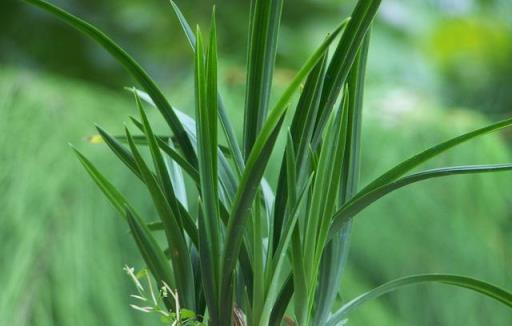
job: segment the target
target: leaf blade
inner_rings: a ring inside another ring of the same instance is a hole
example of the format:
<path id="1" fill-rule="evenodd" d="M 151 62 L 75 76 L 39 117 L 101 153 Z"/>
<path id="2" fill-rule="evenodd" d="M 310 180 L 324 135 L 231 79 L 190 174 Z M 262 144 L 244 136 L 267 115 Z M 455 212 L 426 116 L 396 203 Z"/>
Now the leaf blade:
<path id="1" fill-rule="evenodd" d="M 184 154 L 190 162 L 194 165 L 196 164 L 196 156 L 191 141 L 188 137 L 182 124 L 171 106 L 157 85 L 146 72 L 131 56 L 104 33 L 97 28 L 83 20 L 56 6 L 45 1 L 39 0 L 23 0 L 42 9 L 59 18 L 68 24 L 89 37 L 111 54 L 113 58 L 126 68 L 148 93 L 154 102 L 176 137 Z"/>
<path id="2" fill-rule="evenodd" d="M 369 184 L 359 193 L 356 196 L 372 190 L 387 183 L 395 180 L 419 165 L 440 154 L 454 147 L 480 136 L 508 127 L 512 125 L 512 117 L 492 124 L 482 128 L 472 131 L 436 145 L 402 162 L 386 172 Z"/>
<path id="3" fill-rule="evenodd" d="M 341 229 L 346 222 L 367 207 L 380 198 L 396 190 L 411 184 L 425 180 L 452 175 L 474 174 L 483 173 L 492 173 L 512 170 L 512 164 L 495 164 L 493 165 L 477 165 L 467 166 L 447 167 L 423 171 L 400 179 L 375 189 L 367 193 L 353 199 L 337 211 L 333 218 L 333 222 L 329 234 L 332 239 L 335 233 Z"/>
<path id="4" fill-rule="evenodd" d="M 249 27 L 249 45 L 247 59 L 247 70 L 245 104 L 244 119 L 244 150 L 245 158 L 247 159 L 266 118 L 269 104 L 273 73 L 278 40 L 278 36 L 283 5 L 283 0 L 271 0 L 263 1 L 253 0 L 251 3 L 251 9 Z"/>
<path id="5" fill-rule="evenodd" d="M 334 326 L 343 320 L 348 313 L 368 301 L 406 286 L 429 282 L 435 282 L 465 288 L 477 292 L 504 304 L 512 308 L 512 293 L 489 283 L 473 278 L 463 276 L 447 274 L 421 274 L 401 278 L 384 284 L 374 289 L 367 292 L 347 303 L 330 318 L 326 326 Z"/>

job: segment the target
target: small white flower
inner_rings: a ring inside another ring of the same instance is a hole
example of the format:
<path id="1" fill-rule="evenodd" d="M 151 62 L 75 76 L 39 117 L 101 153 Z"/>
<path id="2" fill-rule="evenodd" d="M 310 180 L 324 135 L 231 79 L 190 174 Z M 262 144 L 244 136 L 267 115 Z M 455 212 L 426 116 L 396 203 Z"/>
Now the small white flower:
<path id="1" fill-rule="evenodd" d="M 130 297 L 143 301 L 147 301 L 148 300 L 144 297 L 137 295 L 130 295 Z"/>
<path id="2" fill-rule="evenodd" d="M 129 305 L 133 308 L 133 309 L 141 311 L 147 313 L 149 313 L 153 311 L 153 307 L 142 307 L 132 304 Z"/>
<path id="3" fill-rule="evenodd" d="M 136 276 L 134 272 L 135 271 L 133 267 L 129 267 L 128 265 L 124 265 L 126 266 L 123 268 L 132 279 L 140 295 L 144 290 L 144 289 L 142 285 Z"/>

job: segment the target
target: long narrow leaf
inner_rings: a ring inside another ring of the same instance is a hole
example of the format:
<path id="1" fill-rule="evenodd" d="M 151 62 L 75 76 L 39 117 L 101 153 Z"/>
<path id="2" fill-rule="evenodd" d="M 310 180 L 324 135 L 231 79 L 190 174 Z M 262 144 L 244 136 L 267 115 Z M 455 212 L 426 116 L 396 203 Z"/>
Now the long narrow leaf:
<path id="1" fill-rule="evenodd" d="M 340 206 L 344 204 L 356 194 L 359 180 L 360 166 L 359 167 L 360 151 L 360 140 L 364 86 L 364 82 L 370 37 L 370 32 L 368 32 L 348 77 L 347 81 L 349 102 L 348 109 L 348 120 L 345 157 L 343 159 L 339 198 Z M 320 268 L 319 284 L 317 290 L 316 304 L 314 322 L 317 325 L 323 325 L 327 318 L 335 301 L 340 287 L 336 286 L 340 283 L 341 277 L 348 257 L 351 228 L 351 224 L 349 221 L 342 229 L 339 234 L 325 247 Z"/>
<path id="2" fill-rule="evenodd" d="M 373 181 L 357 194 L 356 197 L 360 196 L 370 191 L 387 183 L 395 180 L 419 165 L 454 147 L 480 136 L 493 132 L 512 125 L 512 117 L 487 126 L 456 137 L 432 147 L 408 159 L 397 165 Z"/>
<path id="3" fill-rule="evenodd" d="M 126 133 L 132 153 L 137 163 L 139 169 L 157 210 L 164 225 L 167 241 L 172 254 L 171 257 L 176 283 L 176 287 L 181 294 L 182 304 L 189 309 L 195 309 L 195 293 L 191 260 L 187 244 L 183 232 L 178 220 L 177 213 L 171 209 L 164 193 L 156 178 L 147 166 L 132 139 L 128 130 L 126 128 Z"/>
<path id="4" fill-rule="evenodd" d="M 267 284 L 265 305 L 263 308 L 263 316 L 260 317 L 260 325 L 264 326 L 269 324 L 273 307 L 279 294 L 278 290 L 281 279 L 281 273 L 285 260 L 286 255 L 296 224 L 299 214 L 300 207 L 304 203 L 305 195 L 309 190 L 313 176 L 312 174 L 302 190 L 297 196 L 294 206 L 289 214 L 290 216 L 285 226 L 284 225 L 283 235 L 278 245 L 272 262 L 270 275 L 273 275 Z"/>
<path id="5" fill-rule="evenodd" d="M 230 290 L 232 286 L 232 279 L 235 266 L 242 242 L 242 238 L 249 215 L 249 211 L 257 191 L 265 169 L 269 159 L 280 129 L 284 119 L 282 118 L 278 123 L 274 131 L 261 148 L 257 157 L 251 158 L 248 162 L 237 193 L 229 219 L 227 232 L 227 236 L 225 242 L 221 278 L 221 297 L 230 295 Z M 224 305 L 224 315 L 231 313 L 231 307 L 229 302 Z"/>
<path id="6" fill-rule="evenodd" d="M 149 230 L 136 214 L 132 213 L 130 208 L 126 206 L 126 214 L 131 233 L 132 234 L 146 264 L 156 280 L 159 288 L 165 285 L 162 283 L 164 283 L 175 288 L 176 284 L 173 281 L 171 268 L 164 253 L 159 246 Z M 168 298 L 164 300 L 168 308 L 171 308 L 171 302 L 173 301 Z"/>
<path id="7" fill-rule="evenodd" d="M 191 178 L 199 185 L 199 174 L 196 168 L 195 168 L 180 154 L 176 150 L 170 146 L 164 138 L 159 137 L 155 137 L 160 148 L 163 151 L 176 163 L 184 170 L 188 173 Z M 131 116 L 131 120 L 136 127 L 141 131 L 144 132 L 144 127 L 142 123 Z M 148 141 L 146 136 L 139 137 L 139 143 L 135 140 L 132 134 L 132 138 L 135 144 L 147 145 Z M 121 140 L 128 142 L 126 136 Z M 137 91 L 137 97 L 139 94 Z"/>
<path id="8" fill-rule="evenodd" d="M 278 39 L 279 30 L 283 4 L 283 0 L 252 0 L 249 27 L 249 39 L 245 103 L 244 126 L 244 150 L 245 158 L 247 159 L 266 118 L 268 110 Z"/>
<path id="9" fill-rule="evenodd" d="M 468 289 L 476 292 L 493 299 L 511 308 L 512 308 L 512 293 L 506 290 L 486 282 L 472 278 L 463 276 L 446 274 L 421 274 L 401 278 L 384 284 L 376 288 L 361 295 L 342 306 L 327 322 L 326 326 L 336 326 L 353 310 L 370 300 L 377 298 L 383 295 L 403 288 L 404 287 L 417 284 L 435 282 Z"/>
<path id="10" fill-rule="evenodd" d="M 448 167 L 429 170 L 417 173 L 400 179 L 375 189 L 361 196 L 356 197 L 345 205 L 334 215 L 329 237 L 333 237 L 343 226 L 347 222 L 354 216 L 380 198 L 396 190 L 411 184 L 425 180 L 452 175 L 487 173 L 499 172 L 512 170 L 512 164 L 497 164 L 495 165 L 482 165 L 466 166 Z"/>
<path id="11" fill-rule="evenodd" d="M 77 156 L 80 162 L 97 185 L 113 205 L 123 218 L 126 218 L 126 211 L 125 207 L 129 204 L 128 203 L 122 194 L 108 181 L 88 159 L 75 148 L 71 146 L 73 150 Z"/>
<path id="12" fill-rule="evenodd" d="M 102 138 L 109 147 L 120 160 L 141 180 L 141 176 L 136 163 L 132 155 L 127 148 L 126 148 L 121 144 L 112 136 L 105 130 L 99 126 L 96 126 L 97 129 Z"/>
<path id="13" fill-rule="evenodd" d="M 218 111 L 219 119 L 223 128 L 224 133 L 228 142 L 229 148 L 233 156 L 236 168 L 239 175 L 241 175 L 243 169 L 245 164 L 243 158 L 240 147 L 237 140 L 233 127 L 228 118 L 228 115 L 225 108 L 223 100 L 220 94 L 218 94 Z M 195 52 L 196 43 L 196 39 L 194 34 L 187 20 L 175 2 L 171 0 L 171 4 L 174 11 L 186 36 L 191 47 Z"/>
<path id="14" fill-rule="evenodd" d="M 96 27 L 56 6 L 41 0 L 23 0 L 42 9 L 58 17 L 68 24 L 90 37 L 112 55 L 118 62 L 124 66 L 141 85 L 146 91 L 154 102 L 176 137 L 182 151 L 194 167 L 196 164 L 196 156 L 191 142 L 174 110 L 156 84 L 138 63 L 124 50 L 105 34 Z"/>
<path id="15" fill-rule="evenodd" d="M 211 256 L 208 270 L 202 269 L 203 277 L 211 279 L 213 300 L 218 300 L 218 282 L 220 271 L 221 241 L 220 236 L 221 232 L 218 206 L 217 175 L 217 136 L 216 121 L 217 107 L 216 42 L 215 21 L 213 17 L 210 38 L 210 44 L 205 64 L 204 48 L 200 31 L 198 26 L 196 34 L 195 67 L 195 94 L 197 123 L 196 128 L 198 151 L 201 196 L 204 207 L 201 224 L 204 228 L 205 245 L 200 247 L 200 257 Z M 217 314 L 219 302 L 213 301 L 208 307 L 209 311 L 213 314 Z M 213 319 L 212 323 L 217 323 L 217 319 Z"/>
<path id="16" fill-rule="evenodd" d="M 325 124 L 326 123 L 341 90 L 348 76 L 360 48 L 380 5 L 381 0 L 359 0 L 356 5 L 351 15 L 351 19 L 346 28 L 340 40 L 337 48 L 332 58 L 327 71 L 320 106 L 319 114 L 316 120 L 316 125 L 315 132 L 312 143 L 314 149 L 319 145 Z"/>
<path id="17" fill-rule="evenodd" d="M 327 59 L 325 54 L 308 76 L 308 77 L 299 99 L 293 118 L 292 124 L 290 130 L 292 139 L 294 140 L 294 150 L 296 153 L 296 170 L 299 174 L 299 185 L 307 171 L 307 162 L 308 146 L 310 143 L 314 128 L 323 82 Z M 272 243 L 274 244 L 274 250 L 279 238 L 287 205 L 288 189 L 292 189 L 288 184 L 287 168 L 288 162 L 284 154 L 280 172 L 276 193 L 276 199 L 274 209 L 274 226 Z"/>
<path id="18" fill-rule="evenodd" d="M 124 197 L 94 166 L 90 161 L 85 158 L 79 151 L 73 148 L 79 160 L 95 182 L 119 212 L 128 222 L 132 234 L 147 265 L 151 271 L 157 282 L 161 286 L 163 281 L 174 288 L 175 284 L 170 267 L 165 255 L 151 235 L 149 229 L 142 223 Z M 171 308 L 170 301 L 165 300 L 167 307 Z"/>

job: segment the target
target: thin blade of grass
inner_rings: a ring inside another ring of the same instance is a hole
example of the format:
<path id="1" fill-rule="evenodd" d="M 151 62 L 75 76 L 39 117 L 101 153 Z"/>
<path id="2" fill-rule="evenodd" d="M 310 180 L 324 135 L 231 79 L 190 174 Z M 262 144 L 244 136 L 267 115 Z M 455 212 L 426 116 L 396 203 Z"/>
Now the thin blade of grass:
<path id="1" fill-rule="evenodd" d="M 198 199 L 199 207 L 198 215 L 199 235 L 199 250 L 201 278 L 202 286 L 209 314 L 212 324 L 216 323 L 220 320 L 218 313 L 218 290 L 217 279 L 215 273 L 215 264 L 213 261 L 217 257 L 213 257 L 211 254 L 210 242 L 208 233 L 206 216 L 204 210 L 204 206 L 200 198 Z"/>
<path id="2" fill-rule="evenodd" d="M 121 215 L 124 218 L 126 218 L 126 212 L 125 208 L 128 203 L 124 197 L 99 171 L 84 155 L 80 153 L 77 149 L 70 145 L 73 150 L 77 156 L 80 162 L 93 180 Z"/>
<path id="3" fill-rule="evenodd" d="M 326 65 L 327 57 L 325 54 L 309 75 L 300 96 L 295 112 L 290 130 L 292 139 L 294 140 L 293 148 L 296 153 L 296 169 L 299 173 L 299 184 L 308 169 L 306 160 L 308 152 L 307 147 L 311 140 L 311 136 L 313 132 L 315 119 L 318 108 Z M 288 189 L 293 189 L 288 184 L 287 168 L 288 162 L 286 156 L 283 155 L 276 193 L 276 199 L 274 209 L 274 224 L 272 242 L 274 251 L 277 243 L 278 243 L 287 205 Z"/>
<path id="4" fill-rule="evenodd" d="M 131 233 L 147 266 L 155 278 L 159 288 L 164 286 L 164 282 L 169 286 L 175 288 L 176 284 L 173 280 L 172 275 L 173 275 L 168 261 L 164 253 L 159 246 L 149 230 L 136 214 L 134 214 L 130 208 L 126 206 L 126 215 Z M 164 301 L 167 307 L 175 310 L 177 308 L 172 306 L 172 301 L 165 297 Z"/>
<path id="5" fill-rule="evenodd" d="M 251 156 L 247 163 L 231 212 L 229 219 L 224 249 L 221 278 L 221 288 L 220 293 L 222 297 L 230 295 L 234 270 L 242 242 L 242 238 L 249 215 L 249 211 L 259 187 L 265 169 L 268 162 L 281 126 L 284 120 L 284 116 L 278 123 L 270 136 L 260 149 L 258 155 Z M 231 303 L 225 302 L 224 307 L 223 314 L 228 316 L 231 312 Z"/>
<path id="6" fill-rule="evenodd" d="M 274 69 L 280 23 L 283 5 L 283 0 L 252 0 L 251 7 L 249 27 L 249 41 L 247 65 L 246 93 L 245 98 L 244 129 L 244 152 L 246 160 L 248 159 L 250 152 L 263 125 L 267 115 L 272 85 L 273 69 Z"/>
<path id="7" fill-rule="evenodd" d="M 297 166 L 296 157 L 292 135 L 290 130 L 288 130 L 288 137 L 285 150 L 285 153 L 283 157 L 278 185 L 281 185 L 278 189 L 277 196 L 278 203 L 276 205 L 273 216 L 268 214 L 274 218 L 271 222 L 271 228 L 269 231 L 269 241 L 268 246 L 270 251 L 266 258 L 270 261 L 277 248 L 279 242 L 283 231 L 283 224 L 287 215 L 287 207 L 293 207 L 295 204 L 297 193 L 297 187 L 296 183 L 297 178 L 296 173 Z"/>
<path id="8" fill-rule="evenodd" d="M 198 26 L 196 33 L 195 66 L 195 76 L 196 128 L 198 151 L 201 197 L 204 208 L 202 225 L 205 230 L 200 232 L 206 237 L 205 245 L 200 246 L 200 257 L 210 256 L 208 270 L 202 269 L 203 277 L 211 279 L 211 296 L 217 300 L 213 306 L 208 306 L 209 311 L 213 314 L 217 314 L 219 302 L 218 283 L 220 272 L 221 242 L 220 236 L 221 232 L 218 206 L 217 173 L 217 137 L 216 120 L 217 108 L 216 43 L 215 21 L 213 17 L 210 36 L 210 43 L 207 56 L 205 56 L 201 33 Z M 216 318 L 213 323 L 219 322 Z"/>
<path id="9" fill-rule="evenodd" d="M 347 146 L 346 145 L 349 101 L 347 91 L 345 89 L 341 107 L 333 118 L 334 120 L 330 130 L 328 130 L 324 144 L 321 149 L 318 170 L 318 176 L 315 180 L 312 195 L 310 210 L 307 216 L 307 220 L 304 238 L 304 253 L 305 257 L 313 257 L 311 264 L 305 264 L 307 287 L 309 291 L 306 324 L 309 324 L 314 302 L 318 280 L 321 259 L 327 242 L 327 236 L 331 222 L 329 217 L 336 210 L 336 199 L 339 194 L 339 184 L 341 177 L 342 166 Z"/>
<path id="10" fill-rule="evenodd" d="M 356 194 L 359 182 L 360 164 L 360 140 L 363 103 L 364 82 L 370 37 L 370 30 L 366 35 L 361 48 L 352 67 L 347 80 L 349 104 L 348 107 L 348 122 L 345 157 L 343 159 L 339 198 L 340 206 L 344 204 Z M 314 320 L 314 324 L 319 325 L 323 325 L 327 319 L 333 306 L 340 287 L 337 286 L 340 282 L 348 256 L 351 228 L 350 222 L 343 227 L 338 236 L 328 243 L 324 251 L 320 268 L 319 284 L 317 290 L 316 304 Z"/>
<path id="11" fill-rule="evenodd" d="M 199 185 L 199 174 L 196 168 L 195 168 L 180 154 L 165 141 L 160 138 L 156 138 L 159 147 L 176 163 Z M 142 123 L 136 119 L 130 116 L 132 122 L 140 131 L 144 132 L 144 127 Z M 147 137 L 144 135 L 139 137 L 139 139 L 144 138 L 144 142 L 140 141 L 137 143 L 134 138 L 134 143 L 142 145 L 148 145 Z M 125 139 L 127 143 L 128 141 L 125 135 L 123 139 L 124 141 Z"/>
<path id="12" fill-rule="evenodd" d="M 424 283 L 440 283 L 468 289 L 493 299 L 509 307 L 512 307 L 512 293 L 502 288 L 480 280 L 463 276 L 447 274 L 421 274 L 405 277 L 391 281 L 365 293 L 345 304 L 328 320 L 326 326 L 336 326 L 352 311 L 361 305 L 371 300 L 379 297 L 383 295 L 403 288 L 412 285 Z"/>
<path id="13" fill-rule="evenodd" d="M 112 136 L 105 130 L 99 126 L 95 126 L 104 141 L 112 151 L 139 179 L 142 179 L 135 160 L 129 150 L 121 144 Z"/>
<path id="14" fill-rule="evenodd" d="M 197 183 L 199 182 L 199 174 L 196 168 L 195 168 L 173 148 L 167 143 L 162 140 L 157 138 L 158 145 L 169 157 L 175 163 L 182 169 Z"/>
<path id="15" fill-rule="evenodd" d="M 312 189 L 311 202 L 307 216 L 306 227 L 304 233 L 304 257 L 312 257 L 313 263 L 306 265 L 306 274 L 311 285 L 310 289 L 313 288 L 312 282 L 317 283 L 315 272 L 317 267 L 316 262 L 319 254 L 319 250 L 323 250 L 323 237 L 330 222 L 328 218 L 334 211 L 338 192 L 344 154 L 346 144 L 348 113 L 348 97 L 345 92 L 344 99 L 338 111 L 333 113 L 331 120 L 326 131 L 325 140 L 320 152 L 320 156 L 317 171 Z"/>
<path id="16" fill-rule="evenodd" d="M 133 92 L 142 122 L 142 129 L 146 137 L 157 175 L 157 177 L 170 209 L 174 212 L 179 225 L 184 227 L 196 247 L 198 243 L 197 234 L 197 229 L 194 221 L 186 209 L 178 199 L 175 194 L 175 190 L 170 177 L 168 168 L 160 151 L 158 140 L 154 134 L 137 93 Z"/>
<path id="17" fill-rule="evenodd" d="M 307 197 L 306 194 L 309 190 L 313 178 L 312 174 L 303 188 L 296 197 L 285 226 L 284 225 L 283 235 L 278 245 L 270 267 L 270 272 L 267 274 L 272 277 L 268 280 L 265 292 L 266 297 L 259 325 L 264 326 L 269 324 L 273 308 L 274 307 L 279 294 L 279 285 L 285 286 L 287 284 L 282 281 L 282 277 L 281 273 L 285 262 L 286 254 L 288 250 L 297 221 L 299 216 L 300 208 L 304 203 Z"/>
<path id="18" fill-rule="evenodd" d="M 180 294 L 183 305 L 189 309 L 195 309 L 195 292 L 193 280 L 193 272 L 190 254 L 180 223 L 176 215 L 178 212 L 172 210 L 161 187 L 156 178 L 147 166 L 132 139 L 130 132 L 126 128 L 126 133 L 131 151 L 133 155 L 158 213 L 164 225 L 167 241 L 172 254 L 171 257 L 176 283 L 176 288 Z"/>
<path id="19" fill-rule="evenodd" d="M 376 14 L 382 0 L 359 0 L 356 5 L 351 15 L 351 19 L 346 28 L 340 40 L 327 70 L 320 106 L 319 113 L 316 120 L 316 125 L 312 143 L 314 149 L 319 145 L 324 127 L 342 88 L 345 83 L 366 34 Z"/>
<path id="20" fill-rule="evenodd" d="M 331 238 L 342 228 L 344 224 L 361 211 L 382 197 L 396 190 L 411 184 L 425 180 L 453 175 L 473 174 L 502 172 L 512 170 L 512 164 L 497 164 L 493 165 L 480 165 L 448 167 L 434 169 L 421 172 L 404 177 L 396 181 L 387 184 L 373 190 L 361 196 L 355 197 L 337 211 L 333 218 L 333 222 L 329 234 Z"/>
<path id="21" fill-rule="evenodd" d="M 293 277 L 289 275 L 285 282 L 285 284 L 280 291 L 278 297 L 277 295 L 276 303 L 273 308 L 272 311 L 269 324 L 271 326 L 281 326 L 284 315 L 294 293 Z"/>
<path id="22" fill-rule="evenodd" d="M 224 133 L 228 142 L 229 149 L 233 156 L 236 168 L 239 176 L 241 176 L 245 164 L 244 162 L 240 147 L 237 140 L 233 127 L 228 118 L 228 115 L 225 108 L 224 103 L 220 94 L 218 94 L 218 113 L 219 119 L 223 128 Z M 186 36 L 191 47 L 195 52 L 196 43 L 196 39 L 194 34 L 187 20 L 175 2 L 171 0 L 171 4 L 174 11 Z"/>
<path id="23" fill-rule="evenodd" d="M 146 137 L 143 135 L 132 135 L 135 144 L 140 145 L 147 145 L 148 143 Z M 93 144 L 99 144 L 103 142 L 105 141 L 101 138 L 101 135 L 93 135 L 88 137 L 88 141 Z M 127 140 L 125 135 L 111 135 L 112 138 L 123 144 L 127 144 Z M 155 135 L 155 137 L 167 142 L 167 141 L 171 141 L 172 137 L 160 135 Z"/>
<path id="24" fill-rule="evenodd" d="M 138 95 L 134 92 L 135 101 L 142 121 L 144 133 L 148 141 L 148 145 L 158 180 L 167 198 L 168 203 L 169 202 L 175 199 L 173 195 L 173 189 L 167 167 L 162 156 L 155 136 L 153 132 L 143 108 L 142 104 Z M 182 224 L 182 220 L 180 216 L 179 218 L 180 224 Z"/>
<path id="25" fill-rule="evenodd" d="M 361 196 L 370 191 L 395 180 L 419 165 L 454 147 L 462 144 L 477 137 L 508 127 L 512 125 L 512 117 L 487 126 L 456 137 L 432 147 L 402 162 L 380 176 L 365 187 L 355 196 L 357 197 Z"/>
<path id="26" fill-rule="evenodd" d="M 158 284 L 163 285 L 162 281 L 173 287 L 175 286 L 173 275 L 165 255 L 151 235 L 149 229 L 141 221 L 134 212 L 134 211 L 121 193 L 102 175 L 90 161 L 77 150 L 73 148 L 79 160 L 94 181 L 118 211 L 128 222 L 132 234 L 143 257 L 145 262 L 151 271 Z M 167 307 L 172 308 L 170 303 L 167 299 L 165 302 Z"/>
<path id="27" fill-rule="evenodd" d="M 252 235 L 252 240 L 249 235 L 247 238 L 251 240 L 246 242 L 252 246 L 252 264 L 251 264 L 253 271 L 253 298 L 251 305 L 252 319 L 250 319 L 250 324 L 257 326 L 262 315 L 262 311 L 265 299 L 265 285 L 266 267 L 264 259 L 265 253 L 264 245 L 262 239 L 264 238 L 263 225 L 262 206 L 259 204 L 261 195 L 261 191 L 256 194 L 255 204 L 254 204 L 252 209 L 253 215 L 252 213 L 253 218 L 249 219 L 248 234 Z"/>
<path id="28" fill-rule="evenodd" d="M 148 145 L 147 138 L 143 135 L 132 135 L 134 141 L 136 145 Z M 87 142 L 94 144 L 99 144 L 104 142 L 100 135 L 92 135 L 87 137 Z M 176 142 L 176 138 L 173 136 L 155 135 L 158 141 L 162 141 L 166 143 L 171 142 Z M 221 151 L 226 157 L 230 157 L 232 154 L 231 149 L 224 145 L 220 144 L 218 146 Z M 126 144 L 127 140 L 125 135 L 110 135 L 119 142 Z M 137 94 L 140 94 L 140 91 L 137 91 Z"/>

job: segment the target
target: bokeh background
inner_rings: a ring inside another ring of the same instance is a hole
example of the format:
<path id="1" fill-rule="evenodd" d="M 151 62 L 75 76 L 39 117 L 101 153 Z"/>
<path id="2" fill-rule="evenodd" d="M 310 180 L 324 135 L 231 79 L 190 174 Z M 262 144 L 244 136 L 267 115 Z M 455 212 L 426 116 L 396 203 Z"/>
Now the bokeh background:
<path id="1" fill-rule="evenodd" d="M 125 225 L 88 178 L 67 145 L 72 143 L 86 153 L 143 211 L 152 212 L 143 187 L 110 155 L 105 146 L 86 143 L 85 138 L 94 133 L 94 121 L 116 134 L 136 109 L 123 87 L 135 82 L 99 47 L 59 21 L 17 0 L 2 0 L 0 10 L 0 325 L 159 325 L 159 321 L 128 308 L 133 286 L 121 268 L 126 264 L 143 268 Z M 384 0 L 372 34 L 364 115 L 362 180 L 363 184 L 408 156 L 442 140 L 512 114 L 512 2 L 508 0 Z M 398 192 L 378 202 L 356 220 L 347 274 L 343 278 L 339 303 L 390 279 L 413 273 L 434 272 L 457 273 L 477 277 L 512 289 L 512 175 L 506 174 L 457 177 L 423 183 Z M 192 60 L 190 50 L 167 0 L 56 0 L 52 1 L 98 25 L 130 52 L 161 84 L 172 103 L 186 111 L 193 112 Z M 512 313 L 497 303 L 469 292 L 439 285 L 413 287 L 377 300 L 352 314 L 348 325 L 512 325 Z M 300 64 L 334 25 L 349 14 L 355 0 L 286 0 L 279 46 L 274 95 L 278 95 Z M 216 2 L 219 28 L 222 92 L 235 125 L 242 126 L 245 55 L 249 1 L 220 0 Z M 430 162 L 427 167 L 475 163 L 512 162 L 511 135 L 506 131 L 473 141 Z M 213 1 L 202 0 L 176 0 L 191 22 L 207 27 Z M 268 177 L 275 174 L 275 161 Z"/>

